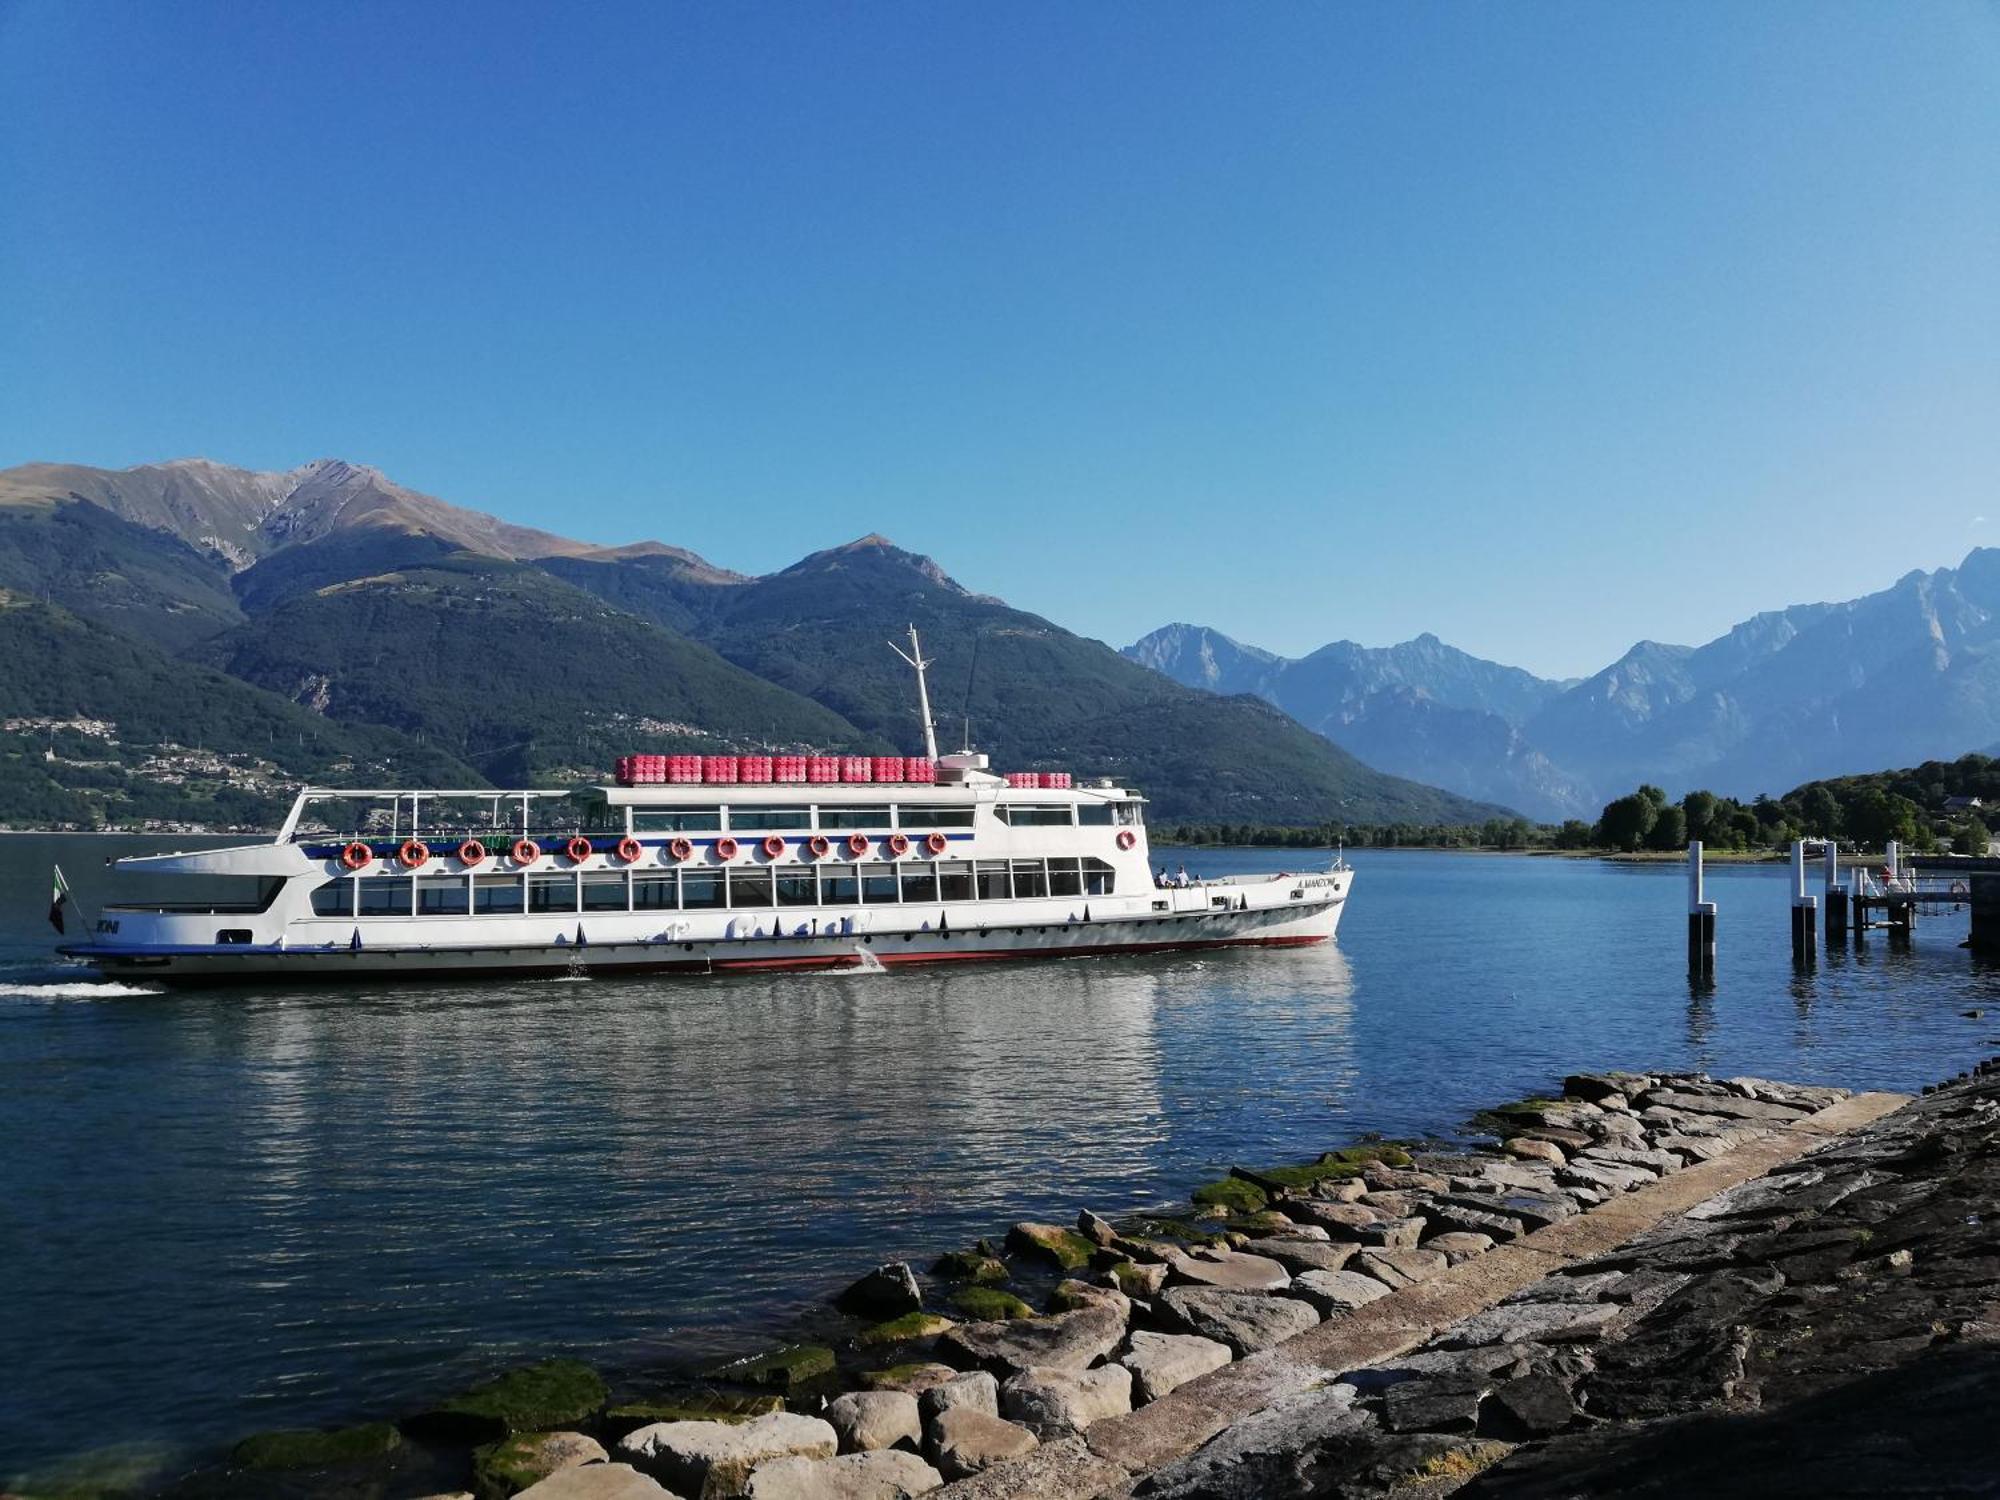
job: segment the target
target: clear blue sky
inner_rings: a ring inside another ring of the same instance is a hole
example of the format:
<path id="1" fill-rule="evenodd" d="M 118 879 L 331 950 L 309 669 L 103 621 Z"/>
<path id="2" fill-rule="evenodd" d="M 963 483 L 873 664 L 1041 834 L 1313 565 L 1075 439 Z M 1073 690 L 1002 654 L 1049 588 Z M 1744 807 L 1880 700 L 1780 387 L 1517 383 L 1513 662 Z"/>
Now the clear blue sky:
<path id="1" fill-rule="evenodd" d="M 0 459 L 123 464 L 193 454 L 264 468 L 341 455 L 446 498 L 597 541 L 659 537 L 752 572 L 874 529 L 936 557 L 961 580 L 1118 644 L 1176 617 L 1293 653 L 1341 636 L 1379 644 L 1422 631 L 1551 674 L 1595 670 L 1639 637 L 1698 641 L 1760 607 L 1860 593 L 2000 537 L 2000 19 L 1992 4 L 972 5 L 93 4 L 85 0 L 0 1 Z"/>

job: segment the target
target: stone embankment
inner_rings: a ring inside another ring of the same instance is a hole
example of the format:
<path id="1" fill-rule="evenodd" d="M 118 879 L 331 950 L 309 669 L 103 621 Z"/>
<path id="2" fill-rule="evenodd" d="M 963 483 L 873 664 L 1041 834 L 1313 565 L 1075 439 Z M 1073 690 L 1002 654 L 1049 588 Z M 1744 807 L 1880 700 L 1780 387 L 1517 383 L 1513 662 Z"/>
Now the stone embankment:
<path id="1" fill-rule="evenodd" d="M 1615 1434 L 1633 1424 L 1805 1390 L 1818 1331 L 1842 1319 L 1849 1370 L 1991 1327 L 1993 1183 L 1955 1165 L 2000 1111 L 1983 1082 L 1953 1088 L 1853 1136 L 1900 1099 L 1705 1075 L 1602 1074 L 1565 1079 L 1564 1096 L 1509 1105 L 1488 1115 L 1495 1144 L 1452 1148 L 1368 1143 L 1287 1168 L 1241 1170 L 1196 1192 L 1197 1216 L 1112 1224 L 1086 1211 L 1074 1227 L 1017 1224 L 1005 1243 L 949 1253 L 924 1278 L 900 1263 L 869 1273 L 836 1300 L 857 1331 L 840 1345 L 797 1345 L 726 1367 L 705 1390 L 614 1406 L 590 1372 L 550 1365 L 506 1402 L 492 1393 L 519 1372 L 408 1424 L 403 1433 L 477 1442 L 477 1494 L 535 1500 L 782 1499 L 1433 1494 L 1473 1483 L 1481 1494 L 1606 1493 L 1635 1487 L 1628 1476 L 1579 1487 L 1563 1469 L 1623 1474 Z M 1948 1234 L 1944 1219 L 1985 1193 Z M 728 1396 L 720 1382 L 768 1392 Z"/>

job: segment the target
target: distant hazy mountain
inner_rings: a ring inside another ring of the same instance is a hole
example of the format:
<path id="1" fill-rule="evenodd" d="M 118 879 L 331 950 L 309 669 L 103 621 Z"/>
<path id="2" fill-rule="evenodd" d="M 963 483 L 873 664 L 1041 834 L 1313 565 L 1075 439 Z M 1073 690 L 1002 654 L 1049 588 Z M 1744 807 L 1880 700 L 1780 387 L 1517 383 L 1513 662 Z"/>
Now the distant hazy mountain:
<path id="1" fill-rule="evenodd" d="M 1581 814 L 1593 793 L 1531 746 L 1519 733 L 1519 725 L 1563 692 L 1566 685 L 1469 655 L 1428 634 L 1388 648 L 1366 648 L 1350 641 L 1335 642 L 1299 659 L 1286 659 L 1200 626 L 1177 624 L 1161 628 L 1126 649 L 1125 654 L 1187 685 L 1219 692 L 1253 692 L 1367 762 L 1483 800 L 1500 802 L 1544 819 Z"/>
<path id="2" fill-rule="evenodd" d="M 400 487 L 375 470 L 330 459 L 276 474 L 187 459 L 117 471 L 42 463 L 0 472 L 0 644 L 44 691 L 0 700 L 0 820 L 81 821 L 183 815 L 235 821 L 270 810 L 300 773 L 327 784 L 429 773 L 462 784 L 564 781 L 602 774 L 619 752 L 725 748 L 907 750 L 920 745 L 907 671 L 883 643 L 913 621 L 925 631 L 944 738 L 955 740 L 962 712 L 1002 766 L 1120 775 L 1148 792 L 1156 819 L 1284 823 L 1481 820 L 1502 810 L 1374 770 L 1257 699 L 1186 689 L 1050 622 L 962 588 L 935 563 L 872 535 L 762 578 L 743 577 L 662 542 L 603 548 L 503 522 Z"/>
<path id="3" fill-rule="evenodd" d="M 1911 573 L 1883 591 L 1843 603 L 1806 604 L 1759 614 L 1699 648 L 1641 641 L 1611 666 L 1577 683 L 1555 683 L 1464 654 L 1428 636 L 1377 651 L 1340 641 L 1299 660 L 1283 659 L 1197 626 L 1169 625 L 1126 650 L 1128 655 L 1190 685 L 1256 693 L 1380 768 L 1547 817 L 1591 815 L 1609 798 L 1648 780 L 1675 794 L 1700 786 L 1742 798 L 1812 779 L 1960 755 L 2000 739 L 2000 550 L 1980 548 L 1955 569 Z"/>

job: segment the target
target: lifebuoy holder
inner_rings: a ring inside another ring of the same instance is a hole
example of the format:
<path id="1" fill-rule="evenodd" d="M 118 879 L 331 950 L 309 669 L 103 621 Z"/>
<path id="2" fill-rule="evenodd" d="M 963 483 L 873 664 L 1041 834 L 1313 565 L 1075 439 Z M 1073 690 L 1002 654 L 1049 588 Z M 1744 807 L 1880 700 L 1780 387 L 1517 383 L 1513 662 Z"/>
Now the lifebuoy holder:
<path id="1" fill-rule="evenodd" d="M 816 859 L 824 859 L 832 852 L 831 842 L 824 835 L 814 835 L 807 842 L 807 848 Z"/>
<path id="2" fill-rule="evenodd" d="M 396 860 L 406 869 L 414 870 L 423 866 L 430 859 L 430 849 L 422 841 L 412 837 L 404 841 L 397 851 Z"/>
<path id="3" fill-rule="evenodd" d="M 488 857 L 488 852 L 482 842 L 475 838 L 468 838 L 457 847 L 456 854 L 461 865 L 467 868 L 474 868 L 483 863 Z"/>
<path id="4" fill-rule="evenodd" d="M 530 838 L 523 837 L 516 840 L 511 847 L 511 856 L 516 864 L 525 866 L 536 862 L 541 856 L 542 852 L 538 844 Z"/>
<path id="5" fill-rule="evenodd" d="M 926 836 L 924 843 L 927 851 L 934 856 L 940 856 L 947 852 L 950 842 L 944 834 L 935 831 Z"/>
<path id="6" fill-rule="evenodd" d="M 589 859 L 593 851 L 590 839 L 579 835 L 571 838 L 565 843 L 565 854 L 574 863 L 581 864 Z"/>
<path id="7" fill-rule="evenodd" d="M 1123 829 L 1118 832 L 1115 842 L 1120 850 L 1128 851 L 1135 847 L 1137 841 L 1136 836 L 1131 829 Z"/>
<path id="8" fill-rule="evenodd" d="M 632 864 L 639 860 L 643 853 L 643 848 L 635 838 L 628 835 L 619 840 L 615 848 L 616 857 L 623 863 Z"/>
<path id="9" fill-rule="evenodd" d="M 847 850 L 851 856 L 858 858 L 867 853 L 870 847 L 870 842 L 866 835 L 857 832 L 850 835 L 845 842 Z"/>
<path id="10" fill-rule="evenodd" d="M 349 843 L 343 848 L 338 858 L 342 867 L 352 872 L 364 869 L 373 862 L 374 856 L 372 849 L 366 844 L 358 840 Z"/>
<path id="11" fill-rule="evenodd" d="M 694 850 L 693 844 L 684 837 L 675 837 L 668 845 L 668 851 L 676 861 L 684 862 L 692 857 Z"/>
<path id="12" fill-rule="evenodd" d="M 761 849 L 768 860 L 775 860 L 781 857 L 785 852 L 787 847 L 784 839 L 776 834 L 766 836 L 761 842 Z"/>
<path id="13" fill-rule="evenodd" d="M 714 847 L 717 857 L 723 861 L 733 860 L 740 851 L 740 846 L 735 839 L 725 836 L 716 840 Z"/>
<path id="14" fill-rule="evenodd" d="M 891 854 L 896 857 L 902 857 L 908 853 L 910 846 L 910 840 L 900 832 L 891 835 L 887 841 L 887 846 Z"/>

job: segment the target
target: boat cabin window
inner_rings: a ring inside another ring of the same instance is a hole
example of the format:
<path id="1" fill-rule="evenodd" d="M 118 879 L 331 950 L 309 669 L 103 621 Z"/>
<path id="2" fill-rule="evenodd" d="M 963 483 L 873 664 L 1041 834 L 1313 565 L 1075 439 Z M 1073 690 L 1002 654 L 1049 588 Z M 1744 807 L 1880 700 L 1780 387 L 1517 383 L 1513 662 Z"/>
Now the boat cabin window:
<path id="1" fill-rule="evenodd" d="M 475 913 L 482 915 L 519 915 L 524 909 L 523 881 L 519 876 L 499 875 L 474 876 L 473 893 Z"/>
<path id="2" fill-rule="evenodd" d="M 900 866 L 901 900 L 910 903 L 935 903 L 938 899 L 938 880 L 935 866 L 928 863 L 913 863 Z"/>
<path id="3" fill-rule="evenodd" d="M 933 828 L 973 828 L 975 821 L 975 809 L 971 806 L 914 805 L 899 808 L 899 822 L 904 829 Z"/>
<path id="4" fill-rule="evenodd" d="M 948 902 L 959 902 L 972 900 L 974 896 L 973 867 L 969 861 L 941 862 L 937 867 L 938 873 L 939 899 Z"/>
<path id="5" fill-rule="evenodd" d="M 684 910 L 720 909 L 725 904 L 723 871 L 719 869 L 689 869 L 681 871 L 681 905 Z"/>
<path id="6" fill-rule="evenodd" d="M 872 806 L 822 806 L 817 809 L 818 826 L 822 831 L 873 830 L 885 830 L 894 827 L 894 811 L 887 805 Z"/>
<path id="7" fill-rule="evenodd" d="M 469 883 L 464 875 L 419 878 L 415 883 L 417 899 L 416 907 L 418 916 L 464 915 L 469 912 Z"/>
<path id="8" fill-rule="evenodd" d="M 784 870 L 777 873 L 775 878 L 777 902 L 779 906 L 806 907 L 817 904 L 814 873 L 810 867 L 798 870 Z"/>
<path id="9" fill-rule="evenodd" d="M 409 916 L 412 911 L 412 878 L 405 876 L 374 876 L 363 878 L 356 882 L 358 890 L 357 915 L 362 916 Z"/>
<path id="10" fill-rule="evenodd" d="M 1083 893 L 1088 896 L 1101 896 L 1113 894 L 1115 887 L 1115 869 L 1110 863 L 1094 858 L 1087 858 L 1082 861 Z"/>
<path id="11" fill-rule="evenodd" d="M 1008 863 L 1004 861 L 979 861 L 977 865 L 978 898 L 982 900 L 1005 900 L 1011 897 Z"/>
<path id="12" fill-rule="evenodd" d="M 1003 804 L 998 805 L 997 811 L 1002 821 L 1012 826 L 1070 826 L 1074 824 L 1073 809 L 1070 804 L 1050 805 Z"/>
<path id="13" fill-rule="evenodd" d="M 723 829 L 722 809 L 719 805 L 698 807 L 633 809 L 633 828 L 635 832 L 660 832 L 677 833 L 700 832 L 719 832 Z"/>
<path id="14" fill-rule="evenodd" d="M 1115 821 L 1122 826 L 1140 826 L 1143 820 L 1141 806 L 1138 802 L 1128 801 L 1115 804 Z"/>
<path id="15" fill-rule="evenodd" d="M 535 913 L 574 912 L 577 908 L 577 877 L 571 873 L 530 874 L 528 910 Z"/>
<path id="16" fill-rule="evenodd" d="M 1108 802 L 1086 802 L 1077 805 L 1078 821 L 1082 826 L 1113 826 L 1115 805 Z"/>
<path id="17" fill-rule="evenodd" d="M 679 902 L 678 873 L 670 870 L 657 872 L 639 872 L 634 874 L 632 891 L 633 909 L 641 911 L 677 909 Z"/>
<path id="18" fill-rule="evenodd" d="M 811 828 L 811 810 L 804 806 L 769 807 L 735 806 L 728 809 L 729 830 L 736 832 L 803 831 Z"/>
<path id="19" fill-rule="evenodd" d="M 1013 892 L 1017 899 L 1044 897 L 1049 894 L 1044 860 L 1016 860 L 1012 862 Z"/>
<path id="20" fill-rule="evenodd" d="M 884 863 L 872 863 L 859 866 L 863 904 L 892 904 L 898 900 L 898 879 L 895 866 Z"/>
<path id="21" fill-rule="evenodd" d="M 731 868 L 728 872 L 728 906 L 732 908 L 751 908 L 768 907 L 773 904 L 773 876 L 769 867 Z"/>
<path id="22" fill-rule="evenodd" d="M 356 882 L 343 877 L 328 881 L 315 888 L 310 895 L 313 914 L 321 917 L 345 917 L 353 915 Z"/>
<path id="23" fill-rule="evenodd" d="M 587 911 L 623 911 L 628 909 L 627 874 L 623 871 L 588 872 L 583 876 L 582 897 L 582 910 Z"/>
<path id="24" fill-rule="evenodd" d="M 1048 862 L 1048 889 L 1051 896 L 1077 896 L 1083 894 L 1080 860 L 1073 858 L 1051 858 Z"/>
<path id="25" fill-rule="evenodd" d="M 853 864 L 826 864 L 818 867 L 821 903 L 827 905 L 853 905 L 859 903 L 860 891 L 856 868 Z"/>

